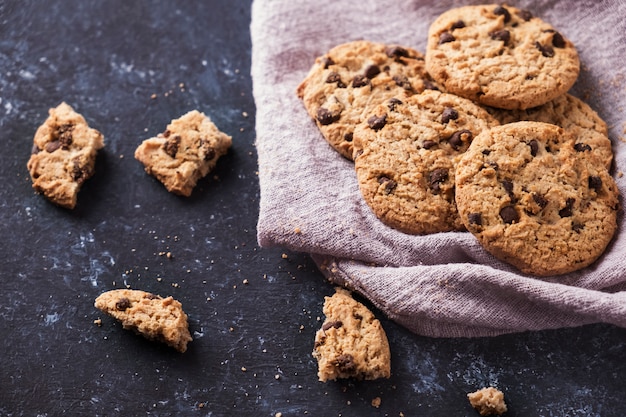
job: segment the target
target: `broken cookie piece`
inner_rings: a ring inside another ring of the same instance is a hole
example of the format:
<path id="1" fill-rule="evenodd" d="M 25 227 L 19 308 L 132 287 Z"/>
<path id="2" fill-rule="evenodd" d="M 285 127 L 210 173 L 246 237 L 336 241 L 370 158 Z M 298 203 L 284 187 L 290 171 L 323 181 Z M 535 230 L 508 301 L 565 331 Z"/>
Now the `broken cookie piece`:
<path id="1" fill-rule="evenodd" d="M 481 416 L 500 415 L 507 411 L 507 407 L 504 398 L 503 392 L 493 387 L 486 387 L 475 392 L 467 394 L 469 400 L 472 407 L 478 411 Z"/>
<path id="2" fill-rule="evenodd" d="M 65 208 L 73 209 L 77 202 L 77 195 L 84 182 L 94 174 L 96 157 L 98 150 L 104 147 L 103 135 L 95 129 L 89 127 L 83 116 L 74 111 L 72 107 L 64 102 L 58 106 L 49 110 L 49 116 L 44 123 L 36 131 L 31 155 L 27 164 L 33 183 L 33 188 L 54 203 Z"/>
<path id="3" fill-rule="evenodd" d="M 120 289 L 106 292 L 95 299 L 95 307 L 110 315 L 121 322 L 124 329 L 132 330 L 150 340 L 163 342 L 182 353 L 186 351 L 188 342 L 193 341 L 188 329 L 187 315 L 182 309 L 181 303 L 171 297 L 164 298 L 151 293 L 139 290 Z"/>
<path id="4" fill-rule="evenodd" d="M 193 110 L 170 123 L 164 132 L 155 137 L 144 140 L 135 152 L 135 158 L 143 164 L 147 173 L 154 176 L 165 185 L 168 191 L 183 196 L 190 196 L 198 180 L 204 177 L 214 168 L 219 157 L 226 153 L 232 142 L 232 138 L 219 130 L 207 116 L 197 110 Z"/>
<path id="5" fill-rule="evenodd" d="M 323 382 L 340 378 L 354 378 L 358 380 L 371 380 L 390 377 L 390 351 L 388 340 L 380 322 L 367 307 L 353 299 L 350 292 L 341 288 L 336 288 L 336 293 L 331 297 L 326 297 L 323 309 L 326 319 L 321 328 L 316 334 L 313 355 L 318 360 L 318 379 Z"/>

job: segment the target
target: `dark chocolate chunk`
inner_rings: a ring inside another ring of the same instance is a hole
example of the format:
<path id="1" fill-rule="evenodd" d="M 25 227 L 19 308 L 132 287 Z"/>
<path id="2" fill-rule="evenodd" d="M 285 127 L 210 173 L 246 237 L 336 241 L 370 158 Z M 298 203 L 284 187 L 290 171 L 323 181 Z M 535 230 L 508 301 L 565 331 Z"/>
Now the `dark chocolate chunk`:
<path id="1" fill-rule="evenodd" d="M 45 148 L 46 152 L 52 153 L 53 152 L 60 148 L 61 148 L 61 144 L 59 140 L 56 140 L 46 143 Z"/>
<path id="2" fill-rule="evenodd" d="M 328 125 L 333 123 L 340 119 L 340 112 L 334 113 L 323 107 L 320 107 L 317 112 L 317 114 L 316 118 L 321 125 Z"/>
<path id="3" fill-rule="evenodd" d="M 340 372 L 350 374 L 355 373 L 357 367 L 355 363 L 352 355 L 348 354 L 341 354 L 335 359 L 334 363 Z"/>
<path id="4" fill-rule="evenodd" d="M 449 107 L 446 107 L 442 113 L 442 122 L 443 124 L 447 124 L 450 120 L 457 120 L 459 116 L 458 111 L 457 111 L 453 108 Z"/>
<path id="5" fill-rule="evenodd" d="M 544 208 L 547 206 L 548 202 L 548 200 L 543 196 L 539 194 L 535 193 L 533 193 L 532 196 L 533 199 L 538 206 L 543 209 Z"/>
<path id="6" fill-rule="evenodd" d="M 602 189 L 602 181 L 601 177 L 597 176 L 589 176 L 588 180 L 588 184 L 590 189 L 594 189 L 597 193 L 598 192 Z"/>
<path id="7" fill-rule="evenodd" d="M 173 158 L 176 156 L 181 141 L 181 137 L 178 135 L 176 135 L 172 137 L 167 139 L 167 140 L 162 146 L 166 154 Z"/>
<path id="8" fill-rule="evenodd" d="M 482 224 L 482 217 L 481 213 L 470 213 L 468 216 L 468 220 L 469 224 L 481 226 Z"/>
<path id="9" fill-rule="evenodd" d="M 348 142 L 352 142 L 353 140 L 353 132 L 347 132 L 344 136 L 344 140 Z"/>
<path id="10" fill-rule="evenodd" d="M 72 133 L 74 126 L 73 124 L 65 124 L 59 127 L 57 132 L 58 139 L 61 145 L 62 149 L 68 150 L 73 141 Z"/>
<path id="11" fill-rule="evenodd" d="M 326 56 L 322 58 L 322 64 L 324 69 L 327 69 L 330 65 L 334 65 L 336 63 L 328 56 Z"/>
<path id="12" fill-rule="evenodd" d="M 367 121 L 368 125 L 372 130 L 377 131 L 383 128 L 386 124 L 387 115 L 385 114 L 384 114 L 380 116 L 376 115 L 371 116 Z"/>
<path id="13" fill-rule="evenodd" d="M 537 154 L 539 146 L 537 140 L 533 139 L 528 142 L 528 146 L 530 147 L 531 154 L 534 158 Z"/>
<path id="14" fill-rule="evenodd" d="M 398 46 L 390 46 L 386 48 L 385 52 L 389 58 L 393 57 L 397 58 L 402 57 L 409 57 L 409 53 L 408 52 L 405 48 Z"/>
<path id="15" fill-rule="evenodd" d="M 511 16 L 509 10 L 502 6 L 497 6 L 493 11 L 494 14 L 499 15 L 503 15 L 504 17 L 504 23 L 508 23 L 511 19 Z"/>
<path id="16" fill-rule="evenodd" d="M 343 326 L 343 323 L 340 321 L 331 321 L 323 324 L 322 329 L 324 331 L 325 331 L 331 328 L 339 328 Z"/>
<path id="17" fill-rule="evenodd" d="M 365 70 L 365 76 L 369 79 L 371 79 L 377 76 L 381 72 L 380 68 L 376 65 L 369 65 Z"/>
<path id="18" fill-rule="evenodd" d="M 83 184 L 90 175 L 86 167 L 81 166 L 80 159 L 76 158 L 72 160 L 72 169 L 71 174 L 72 180 L 79 184 Z"/>
<path id="19" fill-rule="evenodd" d="M 409 79 L 406 75 L 397 74 L 392 77 L 392 78 L 396 85 L 404 89 L 404 90 L 411 91 L 413 88 Z"/>
<path id="20" fill-rule="evenodd" d="M 511 224 L 515 222 L 519 221 L 519 215 L 516 210 L 514 206 L 510 205 L 509 205 L 507 206 L 506 206 L 501 209 L 499 214 L 503 221 L 508 224 Z"/>
<path id="21" fill-rule="evenodd" d="M 384 185 L 384 193 L 387 195 L 391 193 L 397 186 L 397 182 L 385 176 L 380 176 L 378 179 L 379 184 Z"/>
<path id="22" fill-rule="evenodd" d="M 400 105 L 404 103 L 399 99 L 395 98 L 391 98 L 388 102 L 388 107 L 390 111 L 395 111 L 398 105 Z"/>
<path id="23" fill-rule="evenodd" d="M 552 38 L 552 45 L 555 47 L 559 48 L 563 48 L 566 46 L 566 42 L 562 35 L 560 33 L 555 31 Z"/>
<path id="24" fill-rule="evenodd" d="M 452 24 L 450 30 L 460 29 L 466 27 L 466 25 L 464 21 L 462 20 L 458 20 Z"/>
<path id="25" fill-rule="evenodd" d="M 354 77 L 352 81 L 352 87 L 357 88 L 363 87 L 370 84 L 370 82 L 368 78 L 364 75 L 359 74 Z"/>
<path id="26" fill-rule="evenodd" d="M 508 180 L 502 180 L 501 184 L 509 196 L 512 197 L 513 195 L 514 185 L 512 181 Z"/>
<path id="27" fill-rule="evenodd" d="M 440 192 L 440 184 L 446 181 L 449 177 L 449 173 L 447 169 L 443 168 L 439 168 L 429 173 L 429 184 L 431 189 L 436 192 Z"/>
<path id="28" fill-rule="evenodd" d="M 331 72 L 327 77 L 325 82 L 330 84 L 335 83 L 336 83 L 338 88 L 344 88 L 346 87 L 345 83 L 343 83 L 339 74 L 340 73 L 335 72 Z"/>
<path id="29" fill-rule="evenodd" d="M 535 43 L 535 47 L 541 52 L 544 57 L 553 57 L 554 55 L 554 49 L 549 45 L 543 45 L 539 42 L 538 41 Z"/>
<path id="30" fill-rule="evenodd" d="M 209 141 L 204 139 L 200 139 L 199 144 L 199 148 L 203 150 L 204 152 L 204 160 L 207 161 L 213 159 L 216 155 L 216 153 L 215 149 L 211 146 Z"/>
<path id="31" fill-rule="evenodd" d="M 149 300 L 161 299 L 161 297 L 157 295 L 150 293 L 148 293 L 143 297 Z"/>
<path id="32" fill-rule="evenodd" d="M 502 29 L 504 30 L 497 30 L 489 33 L 490 37 L 495 40 L 499 40 L 504 42 L 505 46 L 510 40 L 510 32 L 507 30 Z"/>
<path id="33" fill-rule="evenodd" d="M 437 142 L 436 142 L 432 140 L 425 140 L 422 145 L 423 148 L 426 149 L 430 149 L 437 145 Z"/>
<path id="34" fill-rule="evenodd" d="M 170 131 L 166 129 L 162 134 L 163 137 L 167 138 L 169 137 L 171 133 Z"/>
<path id="35" fill-rule="evenodd" d="M 31 154 L 33 154 L 33 155 L 38 153 L 42 150 L 35 144 L 34 143 L 31 149 Z"/>
<path id="36" fill-rule="evenodd" d="M 524 10 L 519 10 L 517 14 L 521 18 L 525 21 L 528 21 L 532 19 L 533 17 L 532 13 L 530 11 L 523 9 Z"/>
<path id="37" fill-rule="evenodd" d="M 581 233 L 579 232 L 584 229 L 585 225 L 577 222 L 572 222 L 572 230 L 577 233 Z"/>
<path id="38" fill-rule="evenodd" d="M 451 42 L 455 41 L 455 37 L 449 32 L 444 32 L 440 35 L 439 40 L 439 44 L 442 44 Z"/>
<path id="39" fill-rule="evenodd" d="M 574 145 L 574 149 L 578 152 L 591 151 L 592 148 L 587 144 L 583 143 L 575 143 Z"/>
<path id="40" fill-rule="evenodd" d="M 432 80 L 425 79 L 423 80 L 424 88 L 424 89 L 429 90 L 436 90 L 438 91 L 439 89 Z"/>
<path id="41" fill-rule="evenodd" d="M 566 204 L 564 208 L 559 211 L 560 218 L 561 217 L 571 217 L 573 213 L 572 209 L 575 202 L 575 198 L 569 198 L 566 200 Z"/>
<path id="42" fill-rule="evenodd" d="M 131 303 L 129 299 L 125 297 L 121 297 L 116 303 L 115 306 L 117 310 L 122 311 L 123 311 L 131 307 L 132 304 Z"/>
<path id="43" fill-rule="evenodd" d="M 465 137 L 467 142 L 471 142 L 473 134 L 469 130 L 463 129 L 452 134 L 451 138 L 448 138 L 448 142 L 452 147 L 453 149 L 458 150 L 465 144 L 463 138 Z"/>
<path id="44" fill-rule="evenodd" d="M 484 155 L 490 155 L 491 151 L 490 149 L 484 149 L 481 153 Z"/>

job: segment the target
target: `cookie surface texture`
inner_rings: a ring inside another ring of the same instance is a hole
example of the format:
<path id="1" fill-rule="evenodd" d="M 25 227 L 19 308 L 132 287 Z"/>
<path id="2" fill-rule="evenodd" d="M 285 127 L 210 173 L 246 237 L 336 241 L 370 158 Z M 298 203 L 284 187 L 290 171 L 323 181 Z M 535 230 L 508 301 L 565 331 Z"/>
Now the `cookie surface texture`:
<path id="1" fill-rule="evenodd" d="M 219 157 L 227 152 L 232 143 L 232 138 L 218 129 L 208 116 L 194 109 L 170 123 L 165 131 L 155 137 L 144 140 L 135 151 L 135 158 L 143 164 L 147 173 L 152 175 L 162 182 L 168 191 L 183 196 L 190 196 L 199 179 L 205 177 L 215 166 Z"/>
<path id="2" fill-rule="evenodd" d="M 49 116 L 37 130 L 34 137 L 32 152 L 27 165 L 33 184 L 33 188 L 54 203 L 65 208 L 73 209 L 76 205 L 78 194 L 84 182 L 94 174 L 97 153 L 104 145 L 103 135 L 95 129 L 89 127 L 83 116 L 73 110 L 71 106 L 63 102 L 58 107 L 49 109 Z"/>
<path id="3" fill-rule="evenodd" d="M 353 128 L 374 108 L 379 104 L 394 96 L 415 94 L 430 88 L 437 88 L 425 70 L 423 54 L 410 48 L 361 40 L 338 45 L 317 59 L 306 77 L 297 88 L 297 92 L 311 118 L 315 121 L 323 136 L 333 148 L 346 158 L 352 160 Z"/>
<path id="4" fill-rule="evenodd" d="M 569 94 L 564 94 L 540 106 L 524 110 L 508 110 L 492 108 L 486 108 L 502 125 L 519 121 L 533 121 L 554 124 L 561 127 L 566 131 L 574 136 L 578 147 L 587 148 L 603 160 L 608 169 L 612 167 L 613 155 L 612 145 L 608 135 L 608 130 L 606 122 L 587 104 L 581 100 Z"/>
<path id="5" fill-rule="evenodd" d="M 433 90 L 429 90 L 401 101 L 395 98 L 382 105 L 364 122 L 355 130 L 355 158 L 354 163 L 360 190 L 364 200 L 380 220 L 388 226 L 408 234 L 425 234 L 466 229 L 458 215 L 455 198 L 455 171 L 458 160 L 468 148 L 473 138 L 482 131 L 498 124 L 485 110 L 467 99 Z"/>
<path id="6" fill-rule="evenodd" d="M 324 382 L 341 378 L 353 378 L 359 380 L 372 380 L 380 378 L 389 378 L 391 372 L 390 357 L 390 350 L 386 334 L 380 322 L 368 308 L 354 299 L 349 291 L 341 288 L 336 288 L 336 293 L 330 297 L 325 297 L 323 309 L 326 318 L 321 329 L 316 332 L 313 355 L 318 361 L 318 379 Z"/>
<path id="7" fill-rule="evenodd" d="M 120 289 L 106 292 L 97 297 L 95 301 L 95 307 L 118 320 L 122 323 L 124 329 L 131 330 L 151 340 L 165 343 L 182 353 L 186 351 L 187 345 L 192 339 L 188 329 L 188 318 L 182 307 L 181 303 L 171 297 L 163 298 L 148 292 L 138 290 Z"/>
<path id="8" fill-rule="evenodd" d="M 567 92 L 577 79 L 580 69 L 579 56 L 573 44 L 552 26 L 526 10 L 493 4 L 465 6 L 449 10 L 438 17 L 429 27 L 426 55 L 426 67 L 431 76 L 449 92 L 462 96 L 485 105 L 508 109 L 525 109 L 541 105 Z"/>
<path id="9" fill-rule="evenodd" d="M 457 166 L 456 179 L 456 199 L 460 216 L 469 231 L 476 236 L 484 248 L 496 257 L 513 265 L 526 274 L 541 276 L 556 275 L 576 271 L 593 263 L 603 252 L 611 240 L 617 226 L 617 212 L 619 208 L 619 191 L 603 162 L 587 149 L 577 146 L 574 138 L 557 126 L 539 122 L 517 122 L 493 128 L 477 136 Z"/>

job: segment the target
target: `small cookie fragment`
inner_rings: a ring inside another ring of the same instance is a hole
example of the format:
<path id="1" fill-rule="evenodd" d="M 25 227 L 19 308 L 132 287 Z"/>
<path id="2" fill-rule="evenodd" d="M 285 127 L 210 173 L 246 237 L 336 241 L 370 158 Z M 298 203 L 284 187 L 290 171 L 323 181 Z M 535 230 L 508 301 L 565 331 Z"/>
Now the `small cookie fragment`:
<path id="1" fill-rule="evenodd" d="M 486 387 L 472 393 L 468 393 L 467 396 L 472 407 L 477 410 L 481 416 L 500 415 L 507 411 L 507 406 L 504 400 L 504 393 L 493 387 Z"/>
<path id="2" fill-rule="evenodd" d="M 170 123 L 164 132 L 155 137 L 144 140 L 135 151 L 135 158 L 143 164 L 147 173 L 152 175 L 162 182 L 168 191 L 183 196 L 190 196 L 198 180 L 206 176 L 215 166 L 219 157 L 225 154 L 232 143 L 232 138 L 218 129 L 208 116 L 196 110 L 193 110 Z"/>
<path id="3" fill-rule="evenodd" d="M 193 341 L 188 329 L 187 314 L 183 311 L 181 303 L 170 296 L 166 298 L 147 292 L 139 290 L 119 289 L 106 292 L 97 297 L 95 301 L 95 307 L 110 315 L 121 322 L 124 329 L 132 330 L 150 340 L 163 342 L 182 353 L 186 351 L 188 342 Z"/>
<path id="4" fill-rule="evenodd" d="M 446 11 L 433 21 L 429 29 L 426 56 L 426 68 L 431 76 L 449 92 L 472 100 L 482 104 L 505 109 L 525 109 L 541 105 L 567 92 L 575 82 L 580 72 L 579 56 L 572 42 L 567 39 L 552 26 L 529 11 L 506 5 L 491 4 L 463 6 Z"/>
<path id="5" fill-rule="evenodd" d="M 326 317 L 321 329 L 316 332 L 313 356 L 318 360 L 318 379 L 323 382 L 340 378 L 354 378 L 358 380 L 371 380 L 390 377 L 390 350 L 386 334 L 379 321 L 367 307 L 352 298 L 350 291 L 340 288 L 336 288 L 336 293 L 331 297 L 325 297 L 323 311 Z"/>
<path id="6" fill-rule="evenodd" d="M 62 207 L 72 209 L 76 206 L 78 194 L 84 182 L 94 174 L 97 153 L 104 145 L 103 135 L 95 129 L 89 127 L 83 116 L 78 113 L 67 103 L 63 102 L 55 108 L 49 109 L 49 116 L 46 120 L 36 131 L 31 155 L 27 164 L 33 183 L 33 188 L 54 203 Z"/>
<path id="7" fill-rule="evenodd" d="M 423 54 L 410 48 L 397 45 L 390 45 L 362 40 L 337 45 L 322 56 L 317 58 L 309 73 L 297 88 L 297 95 L 329 144 L 345 158 L 353 160 L 353 147 L 352 143 L 354 127 L 378 105 L 395 96 L 400 96 L 417 94 L 425 90 L 438 88 L 425 70 Z"/>

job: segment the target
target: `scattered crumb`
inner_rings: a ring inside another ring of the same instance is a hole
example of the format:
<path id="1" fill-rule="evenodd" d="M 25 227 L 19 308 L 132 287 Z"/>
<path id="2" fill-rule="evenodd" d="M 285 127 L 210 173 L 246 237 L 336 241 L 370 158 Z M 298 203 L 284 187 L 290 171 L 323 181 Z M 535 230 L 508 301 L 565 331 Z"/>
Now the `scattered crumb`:
<path id="1" fill-rule="evenodd" d="M 280 379 L 280 375 L 278 374 L 276 374 L 274 378 L 276 379 L 274 380 L 279 380 Z"/>
<path id="2" fill-rule="evenodd" d="M 229 327 L 229 332 L 234 332 L 235 329 L 233 327 Z"/>
<path id="3" fill-rule="evenodd" d="M 507 411 L 507 407 L 504 398 L 504 393 L 493 387 L 486 387 L 475 392 L 466 394 L 473 408 L 477 410 L 481 416 L 496 415 L 501 415 Z"/>
<path id="4" fill-rule="evenodd" d="M 281 412 L 277 412 L 276 414 L 275 412 L 275 417 L 282 417 L 282 413 Z"/>
<path id="5" fill-rule="evenodd" d="M 249 280 L 248 279 L 244 279 L 243 282 L 244 285 L 248 285 L 249 284 Z"/>
<path id="6" fill-rule="evenodd" d="M 617 176 L 618 178 L 622 178 L 624 174 L 622 171 L 618 171 Z"/>
<path id="7" fill-rule="evenodd" d="M 371 401 L 371 405 L 376 408 L 379 408 L 381 404 L 381 399 L 380 397 L 376 397 Z"/>
<path id="8" fill-rule="evenodd" d="M 245 111 L 243 111 L 242 114 L 243 117 L 246 118 L 248 117 L 248 113 Z"/>
<path id="9" fill-rule="evenodd" d="M 101 326 L 102 324 L 102 320 L 99 318 L 95 320 L 94 319 L 93 323 L 98 326 Z"/>
<path id="10" fill-rule="evenodd" d="M 284 253 L 280 256 L 284 259 L 288 259 L 288 255 Z"/>
<path id="11" fill-rule="evenodd" d="M 244 372 L 248 371 L 247 370 L 245 367 L 241 367 L 241 371 Z"/>
<path id="12" fill-rule="evenodd" d="M 297 226 L 294 230 L 295 233 L 297 234 L 301 234 L 302 232 L 300 228 L 298 227 Z"/>
<path id="13" fill-rule="evenodd" d="M 154 100 L 155 99 L 157 98 L 157 94 L 155 93 L 154 93 L 149 97 Z"/>

